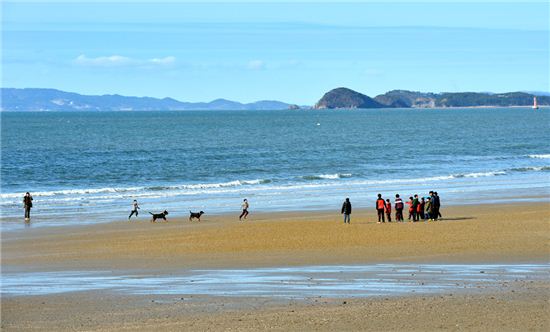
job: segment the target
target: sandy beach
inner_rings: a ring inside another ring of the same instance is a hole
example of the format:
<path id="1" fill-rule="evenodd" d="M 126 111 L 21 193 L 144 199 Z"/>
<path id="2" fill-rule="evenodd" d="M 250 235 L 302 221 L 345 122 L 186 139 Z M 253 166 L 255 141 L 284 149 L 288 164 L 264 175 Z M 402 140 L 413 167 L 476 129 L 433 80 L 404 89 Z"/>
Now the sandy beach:
<path id="1" fill-rule="evenodd" d="M 451 206 L 443 210 L 444 220 L 436 222 L 376 224 L 374 211 L 358 210 L 353 212 L 351 225 L 344 225 L 340 213 L 320 212 L 252 213 L 246 222 L 240 222 L 234 215 L 204 216 L 200 222 L 169 218 L 168 223 L 151 223 L 144 217 L 132 222 L 123 221 L 91 226 L 36 228 L 2 234 L 2 270 L 9 273 L 86 270 L 137 271 L 167 274 L 184 269 L 248 268 L 286 266 L 394 263 L 548 263 L 550 256 L 550 203 L 527 203 L 508 205 Z M 533 281 L 517 280 L 496 291 L 387 297 L 338 299 L 334 298 L 305 299 L 300 301 L 265 298 L 252 298 L 195 296 L 190 300 L 184 296 L 118 294 L 106 291 L 73 292 L 51 295 L 2 297 L 2 329 L 7 331 L 32 330 L 150 330 L 156 328 L 163 330 L 384 330 L 548 330 L 550 313 L 550 290 L 548 281 Z"/>

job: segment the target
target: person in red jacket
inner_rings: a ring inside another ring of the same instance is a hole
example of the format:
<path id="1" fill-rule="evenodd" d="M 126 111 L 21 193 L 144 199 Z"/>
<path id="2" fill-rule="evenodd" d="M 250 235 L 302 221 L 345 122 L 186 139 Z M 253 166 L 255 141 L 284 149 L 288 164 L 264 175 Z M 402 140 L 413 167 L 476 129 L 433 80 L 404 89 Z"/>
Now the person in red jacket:
<path id="1" fill-rule="evenodd" d="M 384 212 L 385 210 L 385 202 L 381 194 L 378 194 L 378 198 L 376 202 L 376 207 L 378 215 L 378 223 L 383 222 L 385 222 Z"/>
<path id="2" fill-rule="evenodd" d="M 391 203 L 389 199 L 386 199 L 385 210 L 386 215 L 388 222 L 391 222 Z"/>

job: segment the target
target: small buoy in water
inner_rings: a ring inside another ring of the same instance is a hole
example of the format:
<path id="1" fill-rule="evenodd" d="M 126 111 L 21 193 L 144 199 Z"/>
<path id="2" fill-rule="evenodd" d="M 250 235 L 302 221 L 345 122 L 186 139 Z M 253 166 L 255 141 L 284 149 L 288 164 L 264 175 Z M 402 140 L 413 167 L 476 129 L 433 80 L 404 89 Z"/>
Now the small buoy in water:
<path id="1" fill-rule="evenodd" d="M 318 123 L 315 125 L 319 126 L 322 124 Z"/>

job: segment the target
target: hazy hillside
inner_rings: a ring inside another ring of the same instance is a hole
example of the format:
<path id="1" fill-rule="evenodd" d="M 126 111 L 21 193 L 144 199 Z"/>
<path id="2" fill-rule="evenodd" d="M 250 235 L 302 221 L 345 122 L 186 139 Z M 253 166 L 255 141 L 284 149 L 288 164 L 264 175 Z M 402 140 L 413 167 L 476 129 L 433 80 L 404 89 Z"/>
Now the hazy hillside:
<path id="1" fill-rule="evenodd" d="M 261 101 L 245 104 L 223 99 L 219 99 L 209 102 L 197 103 L 183 102 L 170 98 L 132 97 L 117 95 L 104 95 L 98 96 L 84 95 L 52 89 L 42 89 L 32 88 L 26 89 L 2 88 L 2 111 L 136 111 L 159 110 L 274 110 L 289 109 L 292 104 L 276 101 Z"/>

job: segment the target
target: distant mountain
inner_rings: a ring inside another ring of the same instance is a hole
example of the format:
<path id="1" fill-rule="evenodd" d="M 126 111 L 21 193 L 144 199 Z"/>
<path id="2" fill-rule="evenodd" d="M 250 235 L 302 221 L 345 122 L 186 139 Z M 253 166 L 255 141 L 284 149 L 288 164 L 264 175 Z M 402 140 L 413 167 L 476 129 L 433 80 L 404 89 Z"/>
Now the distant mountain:
<path id="1" fill-rule="evenodd" d="M 550 96 L 550 92 L 538 91 L 520 91 L 523 92 L 534 95 L 539 96 Z"/>
<path id="2" fill-rule="evenodd" d="M 171 98 L 131 97 L 116 95 L 104 95 L 98 96 L 84 95 L 52 89 L 27 88 L 27 89 L 1 88 L 2 99 L 1 110 L 6 111 L 136 111 L 159 110 L 278 110 L 294 108 L 294 106 L 283 102 L 266 100 L 245 104 L 220 98 L 210 102 L 201 102 L 197 103 L 183 102 Z"/>
<path id="3" fill-rule="evenodd" d="M 535 95 L 522 92 L 498 93 L 481 93 L 471 92 L 449 93 L 426 93 L 401 90 L 393 90 L 382 95 L 376 96 L 375 100 L 390 107 L 413 107 L 417 108 L 444 107 L 464 107 L 487 106 L 499 106 L 503 107 L 512 106 L 531 106 Z M 550 105 L 550 97 L 546 96 L 537 96 L 538 105 Z"/>
<path id="4" fill-rule="evenodd" d="M 381 95 L 377 95 L 374 99 L 387 107 L 416 107 L 418 108 L 423 107 L 427 108 L 431 107 L 435 107 L 435 102 L 437 98 L 435 94 L 431 93 L 424 93 L 412 91 L 402 90 L 393 90 Z"/>
<path id="5" fill-rule="evenodd" d="M 381 95 L 377 96 L 373 99 L 361 93 L 345 88 L 337 88 L 326 93 L 317 103 L 314 107 L 319 109 L 324 108 L 414 108 L 455 107 L 498 106 L 504 107 L 513 106 L 531 106 L 535 95 L 523 92 L 495 93 L 481 93 L 471 92 L 449 93 L 427 93 L 403 90 L 393 90 Z M 537 104 L 543 106 L 550 105 L 550 96 L 537 95 Z"/>
<path id="6" fill-rule="evenodd" d="M 328 92 L 315 104 L 314 108 L 318 109 L 322 109 L 345 108 L 382 108 L 386 106 L 363 94 L 347 88 L 337 88 Z"/>

